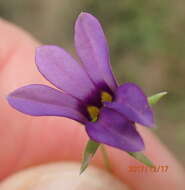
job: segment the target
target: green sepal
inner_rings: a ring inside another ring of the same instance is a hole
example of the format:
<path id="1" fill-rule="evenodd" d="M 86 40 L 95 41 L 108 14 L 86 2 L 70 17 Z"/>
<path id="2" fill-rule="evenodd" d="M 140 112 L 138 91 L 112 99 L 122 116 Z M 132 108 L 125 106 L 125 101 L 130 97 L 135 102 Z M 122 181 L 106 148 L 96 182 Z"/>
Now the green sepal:
<path id="1" fill-rule="evenodd" d="M 142 152 L 126 152 L 131 156 L 135 158 L 135 159 L 139 161 L 145 165 L 149 167 L 154 167 L 155 166 L 152 162 L 152 161 L 147 158 Z"/>
<path id="2" fill-rule="evenodd" d="M 94 141 L 90 140 L 87 142 L 87 143 L 84 153 L 82 163 L 81 162 L 80 174 L 82 174 L 88 166 L 92 158 L 96 152 L 98 148 L 100 145 L 100 144 Z"/>
<path id="3" fill-rule="evenodd" d="M 158 93 L 149 97 L 148 96 L 148 101 L 150 105 L 153 105 L 157 103 L 161 98 L 167 94 L 167 92 L 161 92 L 159 93 Z"/>

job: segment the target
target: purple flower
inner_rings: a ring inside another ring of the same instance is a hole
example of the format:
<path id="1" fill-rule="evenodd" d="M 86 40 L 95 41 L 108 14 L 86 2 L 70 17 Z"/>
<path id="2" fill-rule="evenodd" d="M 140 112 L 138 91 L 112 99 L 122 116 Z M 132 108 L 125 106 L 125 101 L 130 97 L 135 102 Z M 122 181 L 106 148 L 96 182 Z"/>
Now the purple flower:
<path id="1" fill-rule="evenodd" d="M 36 64 L 41 74 L 59 90 L 40 84 L 33 84 L 17 89 L 8 96 L 8 101 L 11 106 L 24 113 L 34 116 L 62 116 L 70 118 L 84 124 L 88 135 L 90 139 L 100 143 L 106 144 L 130 152 L 136 152 L 144 149 L 144 143 L 135 126 L 135 122 L 153 128 L 154 124 L 152 111 L 147 101 L 147 98 L 139 87 L 132 83 L 127 83 L 119 86 L 115 79 L 110 65 L 109 50 L 107 42 L 100 24 L 95 17 L 87 13 L 81 13 L 77 19 L 75 26 L 75 45 L 81 64 L 80 64 L 68 53 L 60 47 L 48 45 L 39 47 L 36 52 Z"/>

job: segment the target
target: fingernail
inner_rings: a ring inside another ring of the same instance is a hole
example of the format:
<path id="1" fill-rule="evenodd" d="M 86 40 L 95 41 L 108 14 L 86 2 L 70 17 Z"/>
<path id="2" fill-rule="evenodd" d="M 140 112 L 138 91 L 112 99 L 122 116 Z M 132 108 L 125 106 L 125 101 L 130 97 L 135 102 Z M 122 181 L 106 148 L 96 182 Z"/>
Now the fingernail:
<path id="1" fill-rule="evenodd" d="M 90 167 L 80 176 L 79 173 L 80 164 L 76 163 L 62 162 L 64 163 L 56 163 L 44 165 L 24 170 L 6 179 L 0 186 L 0 190 L 55 190 L 59 189 L 66 190 L 130 190 L 117 179 L 106 172 L 102 170 L 98 169 L 94 167 Z"/>

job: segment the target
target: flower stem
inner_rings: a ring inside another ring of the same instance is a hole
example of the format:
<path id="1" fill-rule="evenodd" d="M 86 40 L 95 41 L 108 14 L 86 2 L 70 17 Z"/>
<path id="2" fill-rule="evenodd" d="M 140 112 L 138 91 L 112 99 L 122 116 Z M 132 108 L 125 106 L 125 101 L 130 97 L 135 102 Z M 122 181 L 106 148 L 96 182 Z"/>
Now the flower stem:
<path id="1" fill-rule="evenodd" d="M 101 144 L 100 147 L 100 149 L 102 153 L 104 163 L 105 167 L 108 171 L 112 173 L 112 170 L 109 158 L 107 151 L 104 145 Z"/>

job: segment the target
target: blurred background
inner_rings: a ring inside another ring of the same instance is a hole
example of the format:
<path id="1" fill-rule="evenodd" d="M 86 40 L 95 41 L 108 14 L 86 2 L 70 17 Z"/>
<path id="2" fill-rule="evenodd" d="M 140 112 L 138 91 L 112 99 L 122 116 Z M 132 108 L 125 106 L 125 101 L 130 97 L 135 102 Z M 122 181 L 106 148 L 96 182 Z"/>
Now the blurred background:
<path id="1" fill-rule="evenodd" d="M 175 1 L 171 0 L 139 0 L 118 0 L 114 1 L 102 0 L 72 0 L 18 0 L 14 1 L 10 0 L 0 1 L 0 16 L 22 27 L 31 33 L 44 44 L 54 44 L 59 45 L 74 53 L 73 40 L 73 25 L 78 14 L 83 11 L 89 12 L 97 16 L 102 24 L 110 45 L 111 57 L 114 72 L 118 77 L 120 83 L 124 83 L 125 81 L 134 82 L 142 86 L 145 92 L 149 95 L 162 91 L 168 91 L 169 93 L 161 102 L 154 106 L 158 128 L 154 130 L 161 139 L 176 155 L 179 160 L 185 165 L 185 71 L 185 2 L 182 0 Z"/>

